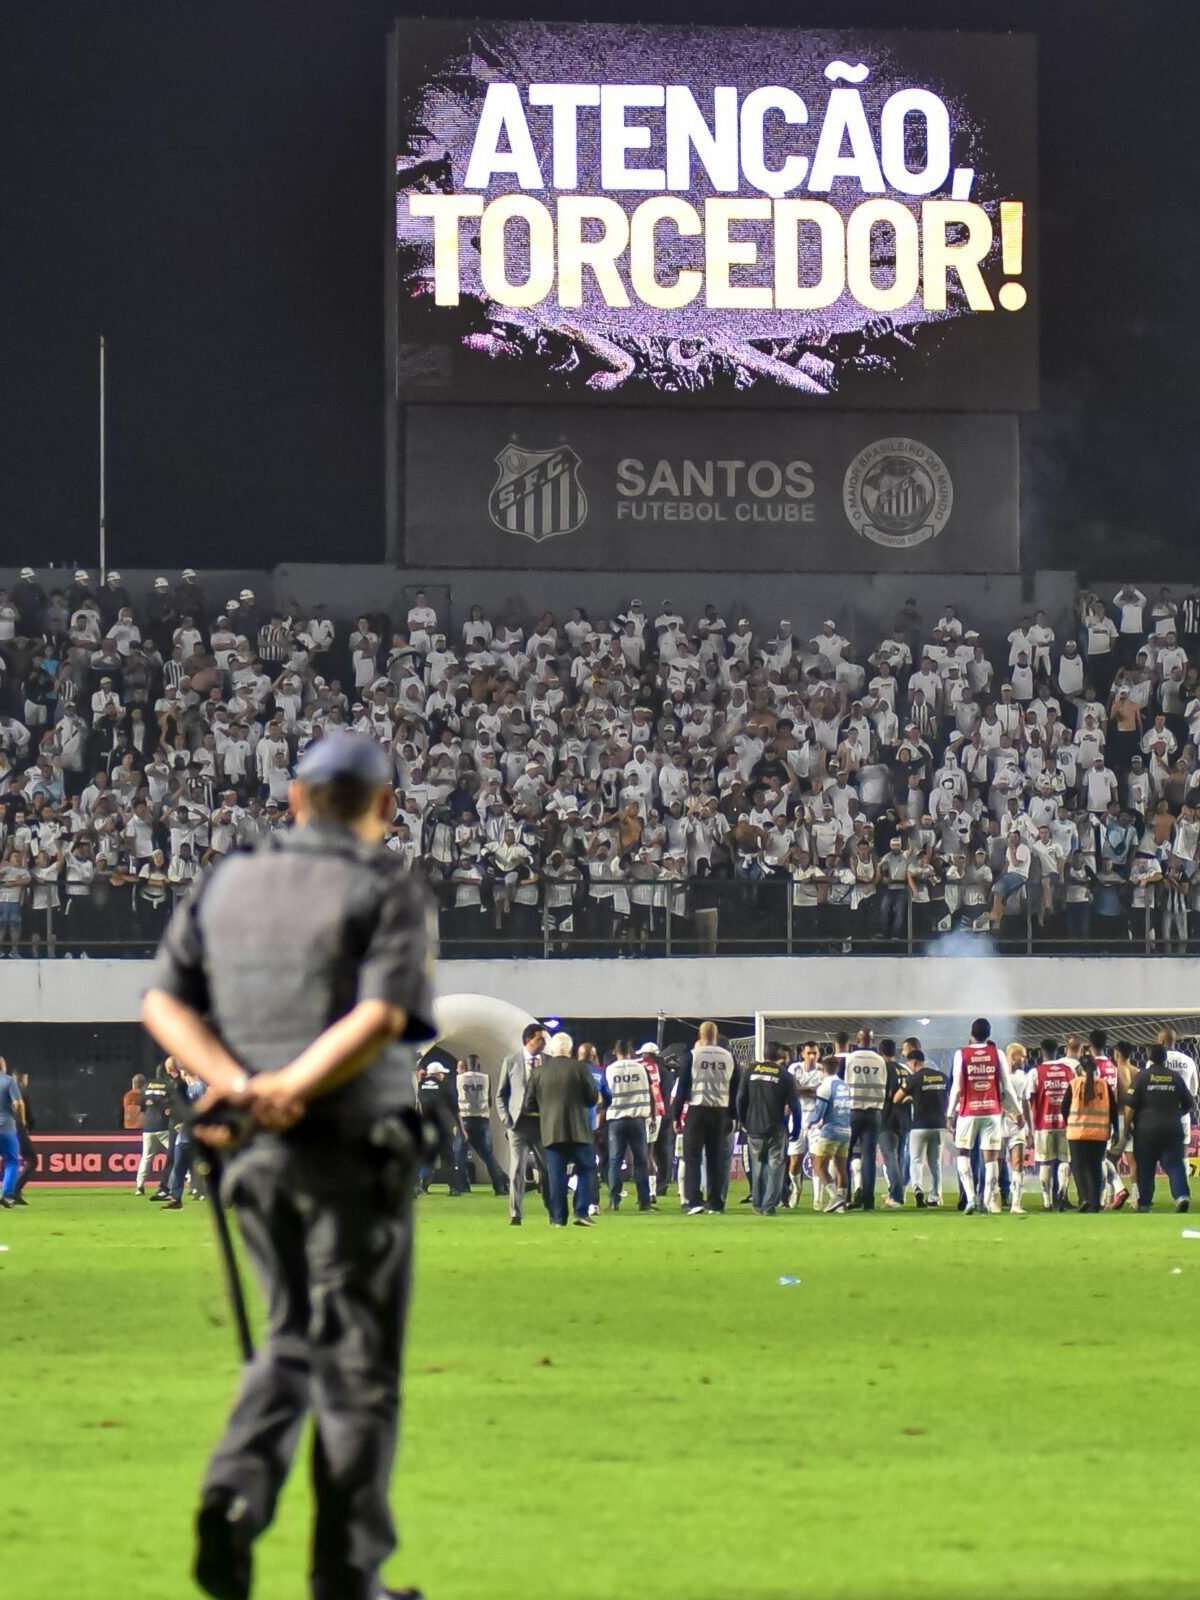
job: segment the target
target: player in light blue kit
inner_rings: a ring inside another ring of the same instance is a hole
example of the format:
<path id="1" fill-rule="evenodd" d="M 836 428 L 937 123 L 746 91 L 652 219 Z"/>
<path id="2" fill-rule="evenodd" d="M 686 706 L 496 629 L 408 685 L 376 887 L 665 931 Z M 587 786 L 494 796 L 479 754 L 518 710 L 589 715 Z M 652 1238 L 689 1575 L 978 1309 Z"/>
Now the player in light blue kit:
<path id="1" fill-rule="evenodd" d="M 18 1134 L 18 1119 L 23 1116 L 23 1098 L 15 1078 L 8 1073 L 6 1061 L 0 1057 L 0 1155 L 3 1159 L 3 1186 L 0 1204 L 9 1209 L 17 1204 L 17 1194 L 20 1171 L 20 1142 Z"/>
<path id="2" fill-rule="evenodd" d="M 847 1172 L 851 1130 L 851 1097 L 849 1087 L 838 1075 L 839 1062 L 832 1055 L 821 1062 L 824 1079 L 816 1092 L 816 1104 L 809 1132 L 814 1165 L 822 1172 L 832 1197 L 823 1209 L 828 1213 L 843 1211 L 847 1208 Z"/>

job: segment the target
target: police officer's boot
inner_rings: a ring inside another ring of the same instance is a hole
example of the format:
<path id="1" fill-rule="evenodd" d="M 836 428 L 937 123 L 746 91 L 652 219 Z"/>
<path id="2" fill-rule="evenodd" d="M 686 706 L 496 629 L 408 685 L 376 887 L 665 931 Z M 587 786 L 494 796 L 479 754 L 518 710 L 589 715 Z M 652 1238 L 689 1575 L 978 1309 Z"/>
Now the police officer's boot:
<path id="1" fill-rule="evenodd" d="M 210 1490 L 205 1496 L 196 1520 L 197 1545 L 194 1574 L 197 1585 L 216 1600 L 249 1600 L 252 1584 L 251 1548 L 255 1531 L 250 1521 L 248 1504 L 244 1498 L 224 1490 Z"/>

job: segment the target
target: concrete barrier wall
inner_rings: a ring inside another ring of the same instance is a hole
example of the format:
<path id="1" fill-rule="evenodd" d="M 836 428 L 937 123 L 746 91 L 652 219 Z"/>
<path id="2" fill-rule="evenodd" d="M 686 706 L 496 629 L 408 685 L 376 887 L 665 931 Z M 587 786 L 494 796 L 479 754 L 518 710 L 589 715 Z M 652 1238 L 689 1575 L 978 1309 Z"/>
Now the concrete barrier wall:
<path id="1" fill-rule="evenodd" d="M 734 958 L 607 961 L 446 961 L 439 968 L 439 992 L 491 994 L 538 1016 L 597 1018 L 654 1017 L 660 1010 L 680 1018 L 745 1017 L 758 1010 L 846 1011 L 858 1004 L 869 1010 L 913 1017 L 936 1011 L 978 1011 L 997 1016 L 1067 1008 L 1084 1013 L 1123 1008 L 1170 1014 L 1200 1006 L 1200 961 L 1194 959 L 1094 958 L 854 958 Z M 25 961 L 5 961 L 0 986 L 0 1023 L 108 1023 L 136 1021 L 152 964 L 141 961 Z"/>

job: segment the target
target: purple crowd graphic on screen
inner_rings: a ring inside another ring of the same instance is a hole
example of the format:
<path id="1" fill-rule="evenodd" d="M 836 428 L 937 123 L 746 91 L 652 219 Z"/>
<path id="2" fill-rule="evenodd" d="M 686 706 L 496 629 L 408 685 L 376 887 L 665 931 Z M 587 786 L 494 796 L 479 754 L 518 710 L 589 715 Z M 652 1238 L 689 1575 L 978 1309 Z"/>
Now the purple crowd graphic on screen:
<path id="1" fill-rule="evenodd" d="M 1006 36 L 795 32 L 586 24 L 404 23 L 396 63 L 397 390 L 403 398 L 749 400 L 1020 408 L 1035 402 L 1033 51 L 1030 41 Z"/>

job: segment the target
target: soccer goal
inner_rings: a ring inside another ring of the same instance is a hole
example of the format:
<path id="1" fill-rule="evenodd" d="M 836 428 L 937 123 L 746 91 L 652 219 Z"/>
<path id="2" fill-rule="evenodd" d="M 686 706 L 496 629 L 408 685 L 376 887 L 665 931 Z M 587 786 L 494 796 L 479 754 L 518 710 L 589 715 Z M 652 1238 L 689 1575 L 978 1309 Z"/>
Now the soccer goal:
<path id="1" fill-rule="evenodd" d="M 1034 1012 L 1012 1011 L 1011 1004 L 966 1011 L 949 1010 L 909 1013 L 863 1009 L 836 1011 L 773 1010 L 755 1012 L 755 1033 L 730 1041 L 737 1060 L 762 1059 L 768 1043 L 784 1043 L 795 1055 L 805 1040 L 814 1039 L 825 1051 L 841 1031 L 853 1038 L 858 1029 L 869 1026 L 876 1041 L 889 1037 L 899 1043 L 914 1035 L 928 1054 L 942 1055 L 968 1043 L 971 1021 L 983 1014 L 991 1023 L 993 1039 L 1001 1048 L 1015 1041 L 1036 1052 L 1043 1039 L 1052 1038 L 1060 1044 L 1072 1034 L 1084 1037 L 1097 1028 L 1105 1029 L 1109 1046 L 1123 1040 L 1135 1045 L 1135 1056 L 1140 1062 L 1164 1025 L 1174 1029 L 1179 1048 L 1195 1057 L 1200 1049 L 1200 1008 L 1163 1013 L 1126 1007 L 1084 1012 L 1067 1007 Z"/>

